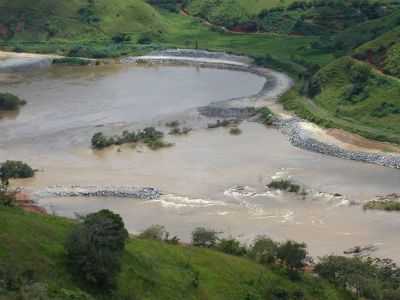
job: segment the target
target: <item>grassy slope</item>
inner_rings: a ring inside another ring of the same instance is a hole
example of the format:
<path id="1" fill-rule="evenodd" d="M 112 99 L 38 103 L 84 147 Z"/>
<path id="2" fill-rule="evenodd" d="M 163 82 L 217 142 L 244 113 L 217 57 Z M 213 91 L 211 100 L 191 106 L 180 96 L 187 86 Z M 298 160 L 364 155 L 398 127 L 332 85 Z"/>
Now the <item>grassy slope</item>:
<path id="1" fill-rule="evenodd" d="M 354 65 L 365 64 L 347 57 L 336 60 L 321 70 L 316 76 L 322 80 L 322 92 L 316 97 L 312 101 L 300 95 L 294 90 L 286 94 L 281 100 L 287 108 L 294 110 L 304 117 L 322 125 L 329 127 L 339 127 L 360 134 L 369 138 L 400 143 L 400 114 L 393 113 L 383 117 L 379 117 L 373 116 L 373 112 L 383 105 L 384 102 L 393 104 L 396 107 L 400 107 L 400 80 L 382 74 L 374 69 L 368 80 L 366 89 L 369 95 L 365 99 L 355 103 L 347 102 L 344 98 L 345 90 L 351 83 L 349 68 Z"/>
<path id="2" fill-rule="evenodd" d="M 58 38 L 69 38 L 77 35 L 91 37 L 93 38 L 93 34 L 100 37 L 106 35 L 118 32 L 131 32 L 158 31 L 163 29 L 159 13 L 151 6 L 140 0 L 96 0 L 94 8 L 94 14 L 100 18 L 100 21 L 92 24 L 88 24 L 81 21 L 79 13 L 80 9 L 88 6 L 88 0 L 71 0 L 67 1 L 61 0 L 45 0 L 37 1 L 33 7 L 30 0 L 0 0 L 0 24 L 14 24 L 19 21 L 25 22 L 24 29 L 24 33 L 17 33 L 15 39 L 28 40 L 44 39 L 48 37 L 48 29 L 50 26 Z"/>
<path id="3" fill-rule="evenodd" d="M 325 283 L 307 276 L 304 281 L 295 283 L 289 281 L 285 275 L 279 271 L 271 271 L 246 259 L 234 257 L 203 249 L 184 246 L 172 246 L 155 241 L 137 240 L 130 240 L 127 245 L 123 263 L 123 270 L 119 280 L 119 286 L 116 295 L 125 299 L 152 299 L 156 300 L 201 299 L 215 299 L 244 300 L 248 294 L 260 295 L 263 300 L 270 289 L 276 287 L 283 287 L 292 291 L 300 289 L 304 291 L 308 300 L 342 300 L 349 299 L 346 295 L 338 292 Z M 67 234 L 74 226 L 72 221 L 50 216 L 42 216 L 25 213 L 18 209 L 0 207 L 0 264 L 10 264 L 22 270 L 35 270 L 40 281 L 46 282 L 54 289 L 61 287 L 73 290 L 77 287 L 66 272 L 63 263 L 63 243 Z M 192 283 L 196 273 L 199 273 L 199 287 L 195 289 Z"/>
<path id="4" fill-rule="evenodd" d="M 255 15 L 265 9 L 268 9 L 279 6 L 285 6 L 290 4 L 296 0 L 282 0 L 284 1 L 278 0 L 237 0 L 237 4 L 238 2 L 248 15 Z M 196 9 L 203 0 L 192 0 L 190 7 L 189 5 L 189 10 L 194 9 L 193 13 L 196 13 Z M 224 0 L 221 2 L 227 2 L 230 0 Z"/>

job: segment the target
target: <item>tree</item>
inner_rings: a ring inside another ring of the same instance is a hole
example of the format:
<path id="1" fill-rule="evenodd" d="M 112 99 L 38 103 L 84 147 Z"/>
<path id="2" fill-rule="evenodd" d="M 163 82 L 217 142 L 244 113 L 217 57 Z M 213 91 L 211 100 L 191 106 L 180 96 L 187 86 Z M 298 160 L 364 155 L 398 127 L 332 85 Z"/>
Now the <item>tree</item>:
<path id="1" fill-rule="evenodd" d="M 247 251 L 246 247 L 241 245 L 240 241 L 237 240 L 233 238 L 228 238 L 230 239 L 221 239 L 218 243 L 216 247 L 219 251 L 232 255 L 241 256 L 246 255 Z"/>
<path id="2" fill-rule="evenodd" d="M 305 266 L 305 260 L 307 256 L 306 244 L 302 243 L 298 243 L 293 241 L 288 241 L 279 245 L 277 251 L 277 258 L 281 260 L 288 268 L 289 270 L 293 271 L 297 271 Z"/>
<path id="3" fill-rule="evenodd" d="M 194 246 L 211 248 L 215 246 L 218 240 L 218 235 L 219 233 L 213 230 L 210 230 L 203 227 L 197 227 L 192 233 L 192 243 Z"/>
<path id="4" fill-rule="evenodd" d="M 126 241 L 128 237 L 128 233 L 120 216 L 108 210 L 102 210 L 96 213 L 90 214 L 83 218 L 83 222 L 76 227 L 67 239 L 65 247 L 67 259 L 67 264 L 72 274 L 86 283 L 91 286 L 107 289 L 114 287 L 116 276 L 119 273 L 121 265 L 121 260 Z"/>
<path id="5" fill-rule="evenodd" d="M 9 183 L 9 179 L 18 178 L 29 178 L 34 176 L 34 170 L 27 164 L 20 161 L 10 161 L 10 160 L 5 162 L 0 165 L 0 178 L 3 188 L 7 187 Z"/>
<path id="6" fill-rule="evenodd" d="M 271 265 L 269 264 L 274 264 L 276 261 L 277 256 L 278 244 L 273 241 L 272 239 L 268 238 L 265 236 L 258 236 L 255 241 L 253 245 L 249 251 L 249 256 L 256 261 L 262 264 Z"/>

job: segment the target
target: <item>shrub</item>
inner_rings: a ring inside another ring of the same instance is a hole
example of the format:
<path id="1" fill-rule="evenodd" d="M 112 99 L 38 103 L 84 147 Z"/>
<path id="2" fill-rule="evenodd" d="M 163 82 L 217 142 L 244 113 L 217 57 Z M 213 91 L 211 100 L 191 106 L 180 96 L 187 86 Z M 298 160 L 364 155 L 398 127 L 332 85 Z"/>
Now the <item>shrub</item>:
<path id="1" fill-rule="evenodd" d="M 192 242 L 193 246 L 211 248 L 215 246 L 218 240 L 218 237 L 219 233 L 213 230 L 210 230 L 203 227 L 197 227 L 192 233 Z"/>
<path id="2" fill-rule="evenodd" d="M 234 127 L 230 129 L 230 134 L 233 135 L 240 135 L 242 133 L 241 129 L 237 127 Z"/>
<path id="3" fill-rule="evenodd" d="M 302 243 L 298 243 L 293 241 L 288 241 L 279 245 L 277 251 L 277 258 L 283 262 L 287 266 L 289 270 L 296 271 L 301 270 L 305 265 L 305 260 L 307 256 L 306 244 Z"/>
<path id="4" fill-rule="evenodd" d="M 247 250 L 246 247 L 241 245 L 240 241 L 237 240 L 232 238 L 228 238 L 230 239 L 221 239 L 216 246 L 216 249 L 227 254 L 238 256 L 243 256 L 247 254 Z"/>
<path id="5" fill-rule="evenodd" d="M 26 104 L 26 101 L 21 99 L 18 97 L 12 94 L 8 93 L 0 93 L 0 110 L 14 110 L 18 109 L 21 106 Z"/>
<path id="6" fill-rule="evenodd" d="M 301 189 L 300 185 L 294 183 L 287 179 L 282 179 L 278 180 L 273 180 L 269 185 L 268 183 L 268 188 L 286 191 L 292 193 L 299 193 Z"/>
<path id="7" fill-rule="evenodd" d="M 139 45 L 140 44 L 144 45 L 148 44 L 151 44 L 153 41 L 153 37 L 149 34 L 144 33 L 140 35 L 137 41 Z"/>
<path id="8" fill-rule="evenodd" d="M 144 239 L 157 240 L 161 241 L 165 239 L 167 237 L 168 233 L 165 228 L 164 226 L 158 225 L 153 225 L 143 231 L 139 236 L 139 238 Z"/>
<path id="9" fill-rule="evenodd" d="M 110 146 L 114 144 L 114 140 L 111 138 L 107 138 L 103 133 L 99 132 L 95 134 L 94 134 L 91 140 L 91 144 L 94 149 L 102 149 Z"/>
<path id="10" fill-rule="evenodd" d="M 258 118 L 260 122 L 261 122 L 265 125 L 269 126 L 273 125 L 274 117 L 274 115 L 272 111 L 267 107 L 263 107 L 259 109 L 255 112 L 260 116 Z"/>
<path id="11" fill-rule="evenodd" d="M 23 162 L 19 161 L 6 161 L 0 165 L 0 178 L 3 180 L 22 178 L 29 178 L 34 176 L 34 170 L 27 164 Z"/>
<path id="12" fill-rule="evenodd" d="M 0 206 L 3 206 L 10 207 L 14 206 L 15 200 L 16 202 L 15 195 L 16 194 L 9 193 L 5 191 L 1 190 L 0 191 Z"/>
<path id="13" fill-rule="evenodd" d="M 121 266 L 121 260 L 126 241 L 128 237 L 128 233 L 120 216 L 108 210 L 103 210 L 96 213 L 90 214 L 83 218 L 83 222 L 76 227 L 67 239 L 65 246 L 67 260 L 67 264 L 71 273 L 78 279 L 91 286 L 101 288 L 107 290 L 114 287 L 117 274 L 119 273 Z"/>
<path id="14" fill-rule="evenodd" d="M 117 33 L 119 34 L 115 34 L 112 38 L 112 41 L 117 44 L 121 44 L 122 43 L 131 41 L 131 36 L 130 38 L 129 34 L 125 33 Z"/>
<path id="15" fill-rule="evenodd" d="M 59 64 L 64 65 L 83 66 L 88 65 L 90 64 L 90 60 L 73 57 L 66 57 L 64 58 L 58 58 L 53 60 L 52 63 L 53 64 L 57 65 Z"/>
<path id="16" fill-rule="evenodd" d="M 249 257 L 258 262 L 265 265 L 270 265 L 275 263 L 276 261 L 277 256 L 278 244 L 271 239 L 266 237 L 267 236 L 258 236 L 255 240 L 255 241 L 251 248 L 250 248 L 248 253 Z"/>

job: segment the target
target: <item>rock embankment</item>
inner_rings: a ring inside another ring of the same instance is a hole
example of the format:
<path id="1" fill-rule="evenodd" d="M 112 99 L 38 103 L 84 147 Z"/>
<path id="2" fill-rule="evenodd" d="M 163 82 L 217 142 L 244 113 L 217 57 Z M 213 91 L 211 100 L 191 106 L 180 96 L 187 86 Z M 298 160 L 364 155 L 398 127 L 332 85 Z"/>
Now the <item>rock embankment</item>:
<path id="1" fill-rule="evenodd" d="M 338 146 L 321 142 L 308 135 L 307 131 L 302 128 L 301 124 L 302 120 L 299 118 L 295 117 L 286 120 L 280 119 L 275 122 L 275 125 L 282 130 L 285 134 L 287 134 L 292 145 L 310 151 L 345 159 L 359 161 L 393 168 L 400 169 L 400 155 L 380 153 L 373 153 L 352 151 L 338 147 Z"/>
<path id="2" fill-rule="evenodd" d="M 35 192 L 34 196 L 39 198 L 46 197 L 107 197 L 128 198 L 132 198 L 148 200 L 152 200 L 160 198 L 161 193 L 158 189 L 149 187 L 142 188 L 132 187 L 128 187 L 106 186 L 102 187 L 96 186 L 54 186 Z"/>

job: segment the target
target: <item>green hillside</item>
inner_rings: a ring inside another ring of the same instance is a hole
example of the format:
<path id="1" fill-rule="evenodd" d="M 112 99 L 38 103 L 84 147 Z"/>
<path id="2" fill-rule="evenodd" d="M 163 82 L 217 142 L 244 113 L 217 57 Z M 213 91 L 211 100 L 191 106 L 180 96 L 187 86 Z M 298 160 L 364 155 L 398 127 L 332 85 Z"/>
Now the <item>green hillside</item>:
<path id="1" fill-rule="evenodd" d="M 305 295 L 304 300 L 343 300 L 350 299 L 347 295 L 337 291 L 331 286 L 320 280 L 307 276 L 303 280 L 292 282 L 281 269 L 268 269 L 247 259 L 226 255 L 222 253 L 195 247 L 170 245 L 157 241 L 130 239 L 127 244 L 123 260 L 123 269 L 118 279 L 118 286 L 113 296 L 99 294 L 92 290 L 86 292 L 91 293 L 94 299 L 141 299 L 168 300 L 189 299 L 242 300 L 246 299 L 263 300 L 275 300 L 272 295 L 276 290 L 284 289 L 291 294 L 300 291 Z M 19 209 L 0 207 L 0 300 L 25 299 L 76 299 L 93 299 L 83 296 L 79 283 L 74 281 L 66 270 L 63 246 L 67 235 L 75 226 L 74 222 L 60 218 L 26 213 Z M 25 293 L 38 293 L 40 288 L 53 297 L 51 298 L 18 298 L 19 290 L 15 287 L 4 290 L 4 278 L 18 278 L 18 276 L 24 278 L 28 275 L 29 281 L 20 280 L 13 284 L 24 284 Z"/>
<path id="2" fill-rule="evenodd" d="M 373 139 L 400 143 L 400 80 L 383 74 L 373 68 L 368 64 L 349 57 L 345 57 L 335 61 L 323 68 L 311 78 L 307 85 L 309 90 L 301 94 L 291 90 L 282 100 L 288 109 L 293 109 L 303 116 L 324 126 L 343 128 Z"/>
<path id="3" fill-rule="evenodd" d="M 100 36 L 124 32 L 163 31 L 163 26 L 159 14 L 153 7 L 140 0 L 115 0 L 111 1 L 103 0 L 90 1 L 86 0 L 73 0 L 69 1 L 59 0 L 46 0 L 36 1 L 34 6 L 31 1 L 21 0 L 0 0 L 0 24 L 2 28 L 2 37 L 7 39 L 14 38 L 22 40 L 38 40 L 52 38 L 89 37 Z"/>
<path id="4" fill-rule="evenodd" d="M 394 29 L 375 39 L 363 45 L 355 50 L 355 57 L 362 60 L 366 61 L 372 64 L 384 72 L 390 75 L 400 78 L 400 25 Z"/>

